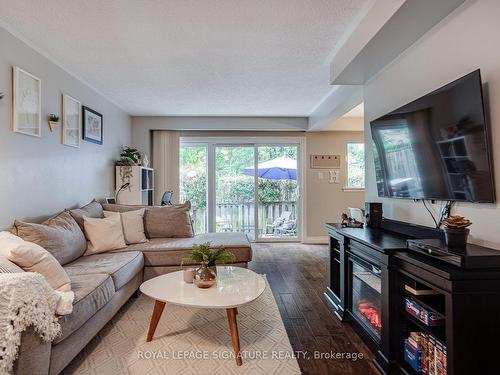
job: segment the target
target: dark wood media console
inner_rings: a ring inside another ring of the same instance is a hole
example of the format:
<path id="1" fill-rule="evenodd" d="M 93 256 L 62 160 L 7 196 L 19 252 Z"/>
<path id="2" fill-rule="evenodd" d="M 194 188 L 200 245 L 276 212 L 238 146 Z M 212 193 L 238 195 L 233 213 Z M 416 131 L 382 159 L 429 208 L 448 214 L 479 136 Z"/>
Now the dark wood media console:
<path id="1" fill-rule="evenodd" d="M 455 375 L 462 374 L 492 374 L 498 372 L 499 361 L 497 348 L 500 337 L 500 267 L 465 269 L 407 250 L 406 240 L 411 239 L 442 239 L 442 232 L 438 230 L 384 219 L 381 229 L 363 228 L 344 228 L 339 224 L 327 224 L 330 240 L 329 285 L 325 292 L 325 297 L 336 316 L 343 322 L 349 322 L 375 354 L 375 364 L 384 373 L 418 374 L 404 359 L 405 343 L 411 332 L 417 332 L 438 342 L 446 349 L 446 373 Z M 440 325 L 429 326 L 405 311 L 406 297 L 422 306 L 440 318 Z M 406 289 L 419 285 L 428 294 L 416 295 Z M 500 251 L 482 248 L 493 256 L 500 256 Z M 478 250 L 477 246 L 471 247 L 471 251 Z"/>

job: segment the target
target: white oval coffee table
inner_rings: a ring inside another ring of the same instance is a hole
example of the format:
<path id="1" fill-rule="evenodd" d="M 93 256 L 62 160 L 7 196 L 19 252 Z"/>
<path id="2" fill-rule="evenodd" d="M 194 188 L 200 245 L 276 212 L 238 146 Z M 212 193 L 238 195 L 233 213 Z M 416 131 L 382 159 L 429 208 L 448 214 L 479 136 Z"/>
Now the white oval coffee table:
<path id="1" fill-rule="evenodd" d="M 265 291 L 266 284 L 263 277 L 252 271 L 244 268 L 228 266 L 217 266 L 217 281 L 215 285 L 207 289 L 198 288 L 193 284 L 185 283 L 183 279 L 183 270 L 159 276 L 144 282 L 140 287 L 141 292 L 154 299 L 155 303 L 147 336 L 147 342 L 151 341 L 166 303 L 197 308 L 220 309 L 226 309 L 237 366 L 242 365 L 238 330 L 236 318 L 237 308 L 258 298 Z"/>

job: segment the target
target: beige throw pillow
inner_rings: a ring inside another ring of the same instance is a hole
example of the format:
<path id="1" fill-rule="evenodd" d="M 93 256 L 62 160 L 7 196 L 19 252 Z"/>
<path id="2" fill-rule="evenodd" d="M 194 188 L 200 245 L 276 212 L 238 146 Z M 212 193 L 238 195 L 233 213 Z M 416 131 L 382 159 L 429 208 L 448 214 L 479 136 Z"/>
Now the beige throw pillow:
<path id="1" fill-rule="evenodd" d="M 44 276 L 51 287 L 55 290 L 68 293 L 71 289 L 71 283 L 69 278 L 62 266 L 59 263 L 49 252 L 38 245 L 24 240 L 16 236 L 9 232 L 0 232 L 0 243 L 1 255 L 4 255 L 9 260 L 27 272 L 36 272 Z"/>
<path id="2" fill-rule="evenodd" d="M 126 247 L 120 215 L 114 215 L 109 217 L 100 219 L 98 218 L 94 218 L 84 217 L 84 224 L 85 234 L 89 241 L 87 248 L 87 250 L 84 255 L 86 256 L 109 251 Z"/>
<path id="3" fill-rule="evenodd" d="M 67 212 L 64 212 L 43 222 L 42 224 L 28 223 L 16 220 L 14 224 L 17 230 L 17 235 L 26 241 L 35 243 L 51 253 L 62 265 L 72 262 L 82 256 L 86 250 L 87 244 L 84 234 L 72 216 Z"/>
<path id="4" fill-rule="evenodd" d="M 120 213 L 118 212 L 104 211 L 104 215 L 106 218 L 114 215 L 121 217 L 125 241 L 128 244 L 144 243 L 148 241 L 145 235 L 144 228 L 144 219 L 145 210 L 143 207 L 142 209 Z"/>

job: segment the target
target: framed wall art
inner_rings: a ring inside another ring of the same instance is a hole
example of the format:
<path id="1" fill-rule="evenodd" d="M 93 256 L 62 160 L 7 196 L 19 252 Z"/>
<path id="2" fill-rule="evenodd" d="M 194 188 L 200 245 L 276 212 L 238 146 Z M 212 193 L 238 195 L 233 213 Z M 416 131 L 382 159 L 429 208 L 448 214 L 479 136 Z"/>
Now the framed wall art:
<path id="1" fill-rule="evenodd" d="M 69 95 L 65 94 L 63 96 L 62 142 L 63 144 L 68 146 L 80 148 L 81 128 L 81 120 L 82 116 L 81 107 L 81 103 L 77 100 Z"/>
<path id="2" fill-rule="evenodd" d="M 103 115 L 83 105 L 83 140 L 87 141 L 102 145 L 103 141 Z"/>
<path id="3" fill-rule="evenodd" d="M 33 75 L 14 65 L 13 70 L 13 131 L 19 133 L 39 137 L 41 136 L 41 80 Z"/>

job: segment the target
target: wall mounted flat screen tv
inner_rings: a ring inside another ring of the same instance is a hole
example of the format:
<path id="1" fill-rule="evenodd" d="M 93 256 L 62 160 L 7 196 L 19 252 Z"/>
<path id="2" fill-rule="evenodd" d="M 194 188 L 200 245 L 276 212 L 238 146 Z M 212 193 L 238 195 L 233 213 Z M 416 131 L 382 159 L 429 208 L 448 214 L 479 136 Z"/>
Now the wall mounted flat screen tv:
<path id="1" fill-rule="evenodd" d="M 377 188 L 379 197 L 464 201 L 475 202 L 494 202 L 495 196 L 488 127 L 485 118 L 480 71 L 477 70 L 371 122 L 371 131 L 373 143 Z"/>

